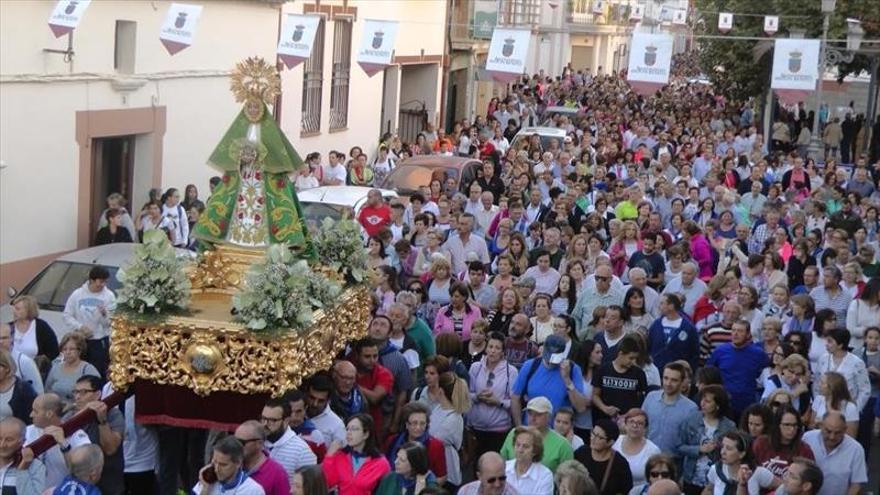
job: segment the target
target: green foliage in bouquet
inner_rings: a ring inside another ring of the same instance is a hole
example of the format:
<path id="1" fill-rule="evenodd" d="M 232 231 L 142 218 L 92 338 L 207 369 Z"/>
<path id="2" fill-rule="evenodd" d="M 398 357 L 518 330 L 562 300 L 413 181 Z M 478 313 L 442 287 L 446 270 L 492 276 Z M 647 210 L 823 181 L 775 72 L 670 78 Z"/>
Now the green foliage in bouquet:
<path id="1" fill-rule="evenodd" d="M 189 302 L 191 283 L 185 270 L 190 261 L 179 255 L 164 233 L 157 230 L 144 233 L 144 242 L 135 247 L 133 257 L 117 273 L 117 278 L 122 284 L 117 297 L 117 308 L 126 312 L 140 314 L 156 314 L 177 311 L 186 309 Z"/>
<path id="2" fill-rule="evenodd" d="M 265 260 L 251 266 L 246 276 L 244 288 L 233 296 L 233 305 L 237 311 L 236 319 L 244 323 L 250 330 L 261 331 L 285 328 L 304 329 L 310 326 L 313 321 L 315 311 L 331 305 L 342 292 L 342 286 L 318 271 L 313 271 L 306 261 L 295 259 L 288 246 L 283 244 L 273 244 L 268 248 Z"/>
<path id="3" fill-rule="evenodd" d="M 313 239 L 319 262 L 333 269 L 351 281 L 361 283 L 367 280 L 368 272 L 368 262 L 361 235 L 361 228 L 356 221 L 349 219 L 344 219 L 336 221 L 330 218 L 325 218 Z"/>

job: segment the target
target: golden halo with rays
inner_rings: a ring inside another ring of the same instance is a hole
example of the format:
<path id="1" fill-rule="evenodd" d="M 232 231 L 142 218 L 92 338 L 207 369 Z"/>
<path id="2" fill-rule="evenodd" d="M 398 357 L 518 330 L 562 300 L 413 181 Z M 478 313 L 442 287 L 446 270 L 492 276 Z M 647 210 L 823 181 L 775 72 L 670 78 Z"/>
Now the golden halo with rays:
<path id="1" fill-rule="evenodd" d="M 280 78 L 275 67 L 271 66 L 262 57 L 250 57 L 245 60 L 236 64 L 231 76 L 231 90 L 237 102 L 245 102 L 251 99 L 261 100 L 267 104 L 273 103 L 280 91 Z"/>

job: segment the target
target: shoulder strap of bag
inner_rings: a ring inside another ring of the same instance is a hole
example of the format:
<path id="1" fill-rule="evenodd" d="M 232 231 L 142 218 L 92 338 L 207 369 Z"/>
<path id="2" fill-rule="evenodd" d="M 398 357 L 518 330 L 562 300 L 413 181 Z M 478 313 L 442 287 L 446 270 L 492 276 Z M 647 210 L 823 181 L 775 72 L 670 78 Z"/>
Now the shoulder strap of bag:
<path id="1" fill-rule="evenodd" d="M 616 456 L 616 452 L 612 452 L 612 454 L 606 466 L 601 484 L 599 491 L 600 493 L 604 493 L 608 481 L 611 473 L 613 464 Z"/>
<path id="2" fill-rule="evenodd" d="M 540 366 L 540 362 L 539 358 L 533 358 L 532 364 L 529 369 L 526 376 L 525 384 L 523 390 L 523 395 L 528 395 L 528 387 L 531 379 L 536 372 L 539 366 Z"/>

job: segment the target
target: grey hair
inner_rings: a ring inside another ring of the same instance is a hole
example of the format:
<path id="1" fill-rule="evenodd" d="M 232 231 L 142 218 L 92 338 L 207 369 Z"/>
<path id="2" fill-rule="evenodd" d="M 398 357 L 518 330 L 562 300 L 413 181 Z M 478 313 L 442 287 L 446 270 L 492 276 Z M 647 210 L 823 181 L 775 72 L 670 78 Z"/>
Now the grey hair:
<path id="1" fill-rule="evenodd" d="M 100 468 L 103 462 L 103 453 L 98 445 L 94 444 L 87 444 L 74 448 L 69 455 L 70 469 L 71 474 L 78 479 L 83 481 L 88 480 L 91 473 Z"/>

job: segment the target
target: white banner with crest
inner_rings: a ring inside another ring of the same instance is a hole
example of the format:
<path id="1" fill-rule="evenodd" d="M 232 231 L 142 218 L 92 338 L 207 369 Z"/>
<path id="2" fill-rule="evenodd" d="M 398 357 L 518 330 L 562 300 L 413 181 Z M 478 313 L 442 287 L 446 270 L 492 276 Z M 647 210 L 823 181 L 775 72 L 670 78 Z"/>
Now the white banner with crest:
<path id="1" fill-rule="evenodd" d="M 168 10 L 160 31 L 160 40 L 165 47 L 169 54 L 174 55 L 192 44 L 194 40 L 199 19 L 204 8 L 200 5 L 184 4 L 172 3 Z"/>
<path id="2" fill-rule="evenodd" d="M 91 0 L 59 0 L 55 6 L 48 22 L 49 26 L 56 38 L 60 37 L 74 30 L 80 21 Z"/>
<path id="3" fill-rule="evenodd" d="M 310 15 L 288 14 L 285 19 L 277 49 L 277 54 L 289 70 L 310 57 L 315 37 L 319 24 L 320 16 Z"/>
<path id="4" fill-rule="evenodd" d="M 487 55 L 486 69 L 496 81 L 506 83 L 515 79 L 524 73 L 529 50 L 531 31 L 524 29 L 495 28 Z"/>
<path id="5" fill-rule="evenodd" d="M 372 76 L 391 64 L 399 25 L 397 21 L 378 20 L 366 19 L 364 22 L 362 35 L 356 58 L 357 62 L 368 75 Z"/>

